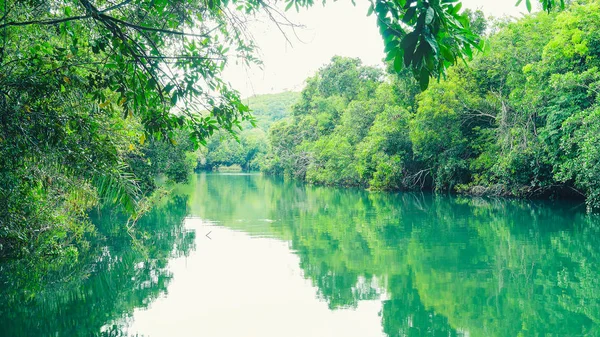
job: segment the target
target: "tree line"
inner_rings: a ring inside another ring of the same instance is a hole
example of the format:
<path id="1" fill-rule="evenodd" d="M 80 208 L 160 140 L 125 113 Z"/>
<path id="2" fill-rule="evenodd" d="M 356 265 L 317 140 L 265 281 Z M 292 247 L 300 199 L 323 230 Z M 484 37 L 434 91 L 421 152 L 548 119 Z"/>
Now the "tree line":
<path id="1" fill-rule="evenodd" d="M 299 93 L 295 92 L 284 92 L 276 94 L 257 95 L 243 100 L 252 110 L 252 115 L 255 120 L 256 128 L 247 122 L 242 125 L 243 129 L 233 137 L 227 131 L 220 131 L 207 140 L 207 144 L 198 150 L 198 157 L 197 170 L 237 170 L 258 171 L 268 148 L 268 130 L 273 123 L 290 116 L 293 103 L 297 100 Z"/>
<path id="2" fill-rule="evenodd" d="M 382 190 L 428 189 L 485 195 L 585 197 L 590 208 L 600 207 L 600 150 L 600 120 L 598 100 L 599 77 L 598 73 L 600 45 L 599 1 L 584 1 L 571 4 L 563 11 L 556 13 L 538 13 L 515 21 L 502 19 L 487 23 L 480 12 L 469 12 L 473 27 L 488 32 L 485 51 L 474 56 L 472 61 L 451 66 L 443 78 L 430 83 L 427 90 L 421 91 L 419 83 L 407 70 L 397 73 L 389 63 L 387 71 L 362 65 L 359 59 L 335 57 L 307 81 L 289 119 L 273 124 L 269 131 L 269 150 L 260 168 L 266 173 L 281 174 L 316 184 L 356 186 Z"/>

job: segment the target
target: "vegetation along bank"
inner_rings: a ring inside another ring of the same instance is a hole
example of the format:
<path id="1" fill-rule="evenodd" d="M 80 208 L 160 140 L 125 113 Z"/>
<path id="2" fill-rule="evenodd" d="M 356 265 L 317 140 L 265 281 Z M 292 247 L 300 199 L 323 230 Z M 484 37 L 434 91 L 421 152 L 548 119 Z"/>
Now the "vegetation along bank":
<path id="1" fill-rule="evenodd" d="M 260 163 L 261 171 L 271 174 L 282 174 L 312 183 L 364 187 L 376 190 L 405 190 L 422 189 L 523 197 L 544 196 L 549 197 L 564 196 L 585 198 L 590 209 L 600 207 L 600 109 L 598 98 L 600 87 L 600 1 L 591 1 L 573 5 L 558 13 L 539 13 L 516 21 L 504 20 L 485 21 L 479 13 L 471 13 L 472 28 L 487 33 L 487 48 L 467 64 L 460 63 L 451 67 L 442 79 L 430 82 L 428 90 L 421 91 L 417 82 L 407 71 L 399 74 L 361 65 L 360 60 L 337 57 L 309 79 L 289 117 L 270 126 L 268 151 Z"/>

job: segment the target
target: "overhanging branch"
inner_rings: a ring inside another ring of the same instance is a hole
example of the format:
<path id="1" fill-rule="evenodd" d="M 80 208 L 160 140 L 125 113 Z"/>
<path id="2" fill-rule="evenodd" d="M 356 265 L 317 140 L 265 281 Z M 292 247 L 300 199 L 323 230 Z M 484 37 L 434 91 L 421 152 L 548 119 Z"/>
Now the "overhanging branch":
<path id="1" fill-rule="evenodd" d="M 7 27 L 15 26 L 38 25 L 49 25 L 56 24 L 64 22 L 79 20 L 86 19 L 91 17 L 91 15 L 82 15 L 80 16 L 66 17 L 64 18 L 48 20 L 36 20 L 20 22 L 11 22 L 0 24 L 0 29 Z"/>

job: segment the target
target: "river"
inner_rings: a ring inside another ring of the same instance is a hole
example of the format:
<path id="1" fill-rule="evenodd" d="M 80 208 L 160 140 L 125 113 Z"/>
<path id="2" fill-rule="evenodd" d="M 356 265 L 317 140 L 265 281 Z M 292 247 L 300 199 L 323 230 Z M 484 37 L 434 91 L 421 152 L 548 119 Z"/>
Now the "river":
<path id="1" fill-rule="evenodd" d="M 0 265 L 0 336 L 279 336 L 600 336 L 600 217 L 586 214 L 584 206 L 573 203 L 473 198 L 421 193 L 370 193 L 364 190 L 317 187 L 254 174 L 201 174 L 195 175 L 188 184 L 174 187 L 172 196 L 139 221 L 132 232 L 123 231 L 122 219 L 106 212 L 94 215 L 97 232 L 88 248 L 69 264 L 36 266 L 35 262 Z"/>

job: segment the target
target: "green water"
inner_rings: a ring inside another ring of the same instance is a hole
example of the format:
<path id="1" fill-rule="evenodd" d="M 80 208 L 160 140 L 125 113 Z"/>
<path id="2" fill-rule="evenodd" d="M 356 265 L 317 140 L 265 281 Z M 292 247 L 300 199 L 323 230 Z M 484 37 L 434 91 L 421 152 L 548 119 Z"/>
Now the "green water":
<path id="1" fill-rule="evenodd" d="M 390 194 L 309 186 L 256 175 L 200 174 L 187 185 L 175 188 L 173 196 L 137 224 L 134 232 L 123 231 L 118 217 L 105 213 L 96 215 L 97 236 L 90 238 L 91 245 L 76 258 L 68 255 L 51 263 L 10 261 L 0 264 L 0 336 L 10 336 L 426 336 L 600 336 L 600 217 L 585 215 L 585 209 L 576 204 L 469 198 L 410 193 Z"/>

